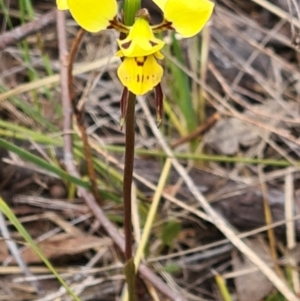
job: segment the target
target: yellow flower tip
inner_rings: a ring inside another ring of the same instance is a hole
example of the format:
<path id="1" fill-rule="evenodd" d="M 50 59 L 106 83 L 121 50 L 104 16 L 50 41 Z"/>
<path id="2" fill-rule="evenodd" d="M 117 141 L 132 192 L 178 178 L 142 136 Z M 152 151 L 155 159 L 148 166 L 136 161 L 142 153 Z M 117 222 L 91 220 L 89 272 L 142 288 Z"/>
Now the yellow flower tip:
<path id="1" fill-rule="evenodd" d="M 186 38 L 193 36 L 200 32 L 205 25 L 208 21 L 212 14 L 214 6 L 214 3 L 208 0 L 196 0 L 192 1 L 180 0 L 153 0 L 161 9 L 164 13 L 164 17 L 179 34 Z"/>
<path id="2" fill-rule="evenodd" d="M 84 0 L 86 1 L 78 0 L 57 0 L 58 9 L 69 9 L 72 15 L 75 20 L 81 27 L 90 32 L 97 32 L 101 30 L 105 29 L 110 25 L 110 21 L 114 19 L 117 14 L 118 10 L 118 6 L 116 0 Z"/>
<path id="3" fill-rule="evenodd" d="M 119 67 L 117 72 L 120 80 L 123 85 L 128 88 L 128 90 L 137 95 L 142 95 L 153 89 L 153 88 L 159 84 L 163 75 L 163 69 L 157 62 L 154 55 L 150 55 L 145 57 L 126 57 L 122 63 Z"/>
<path id="4" fill-rule="evenodd" d="M 153 54 L 162 49 L 165 43 L 161 40 L 156 38 L 153 33 L 149 23 L 148 19 L 142 16 L 136 18 L 134 25 L 130 29 L 129 33 L 126 39 L 121 40 L 117 40 L 119 46 L 124 56 L 129 57 L 135 57 L 148 56 Z"/>
<path id="5" fill-rule="evenodd" d="M 159 51 L 155 53 L 154 54 L 154 55 L 157 59 L 162 60 L 164 59 L 164 55 Z"/>
<path id="6" fill-rule="evenodd" d="M 56 1 L 57 7 L 59 10 L 65 10 L 69 9 L 68 5 L 67 0 L 58 0 Z"/>
<path id="7" fill-rule="evenodd" d="M 118 50 L 115 55 L 118 57 L 122 58 L 123 56 L 124 58 L 124 55 L 122 51 L 120 50 Z"/>

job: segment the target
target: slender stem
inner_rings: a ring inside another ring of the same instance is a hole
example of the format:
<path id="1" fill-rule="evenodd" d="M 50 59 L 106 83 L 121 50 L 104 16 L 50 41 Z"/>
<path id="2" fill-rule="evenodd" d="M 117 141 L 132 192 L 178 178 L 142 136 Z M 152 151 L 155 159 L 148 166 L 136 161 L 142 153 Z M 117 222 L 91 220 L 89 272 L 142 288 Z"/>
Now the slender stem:
<path id="1" fill-rule="evenodd" d="M 126 262 L 124 270 L 127 284 L 128 287 L 129 301 L 137 301 L 136 289 L 135 270 L 134 261 L 132 255 L 132 244 L 133 240 L 132 229 L 131 214 L 132 210 L 131 205 L 131 195 L 133 174 L 134 156 L 135 132 L 135 115 L 135 107 L 136 97 L 133 93 L 129 92 L 128 95 L 126 115 L 126 128 L 125 133 L 126 137 L 125 148 L 125 162 L 123 182 L 124 216 L 125 244 L 125 260 Z M 126 26 L 131 26 L 134 22 L 136 14 L 139 9 L 141 4 L 141 0 L 124 0 L 124 22 Z"/>
<path id="2" fill-rule="evenodd" d="M 141 0 L 125 0 L 124 3 L 124 21 L 125 25 L 130 26 L 134 23 L 135 17 L 138 10 L 140 9 L 141 5 Z"/>
<path id="3" fill-rule="evenodd" d="M 133 175 L 134 151 L 135 135 L 135 131 L 134 127 L 135 123 L 134 117 L 135 113 L 135 103 L 136 97 L 133 93 L 129 93 L 127 109 L 126 120 L 126 126 L 125 133 L 126 137 L 125 148 L 125 162 L 123 184 L 124 211 L 124 219 L 125 241 L 126 239 L 125 248 L 125 257 L 126 261 L 130 260 L 132 256 L 132 243 L 133 239 L 132 235 L 131 216 L 131 190 Z"/>
<path id="4" fill-rule="evenodd" d="M 86 158 L 87 169 L 90 181 L 91 181 L 92 189 L 93 194 L 98 204 L 101 204 L 101 199 L 97 184 L 97 176 L 93 165 L 92 150 L 89 144 L 88 133 L 87 135 L 86 128 L 84 122 L 84 107 L 78 108 L 73 87 L 74 82 L 73 73 L 73 66 L 80 44 L 85 33 L 86 30 L 80 29 L 76 36 L 75 40 L 73 42 L 70 52 L 68 64 L 68 86 L 71 103 L 78 127 L 80 131 L 83 144 L 84 153 Z"/>
<path id="5" fill-rule="evenodd" d="M 0 51 L 3 50 L 10 45 L 14 45 L 18 42 L 21 41 L 29 35 L 33 34 L 39 31 L 49 25 L 56 22 L 56 9 L 54 9 L 50 11 L 51 12 L 45 14 L 38 19 L 19 26 L 7 32 L 2 33 L 0 36 Z M 3 12 L 3 8 L 1 8 L 1 13 Z"/>

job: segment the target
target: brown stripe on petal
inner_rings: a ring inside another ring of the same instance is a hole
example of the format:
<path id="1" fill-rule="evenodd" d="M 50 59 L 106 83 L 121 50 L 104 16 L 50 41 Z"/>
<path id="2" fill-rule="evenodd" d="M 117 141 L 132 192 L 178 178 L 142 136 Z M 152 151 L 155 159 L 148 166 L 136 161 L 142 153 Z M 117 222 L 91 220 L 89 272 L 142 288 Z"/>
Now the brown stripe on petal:
<path id="1" fill-rule="evenodd" d="M 133 41 L 129 41 L 127 42 L 126 42 L 122 44 L 121 43 L 122 48 L 127 49 L 129 48 L 132 42 Z"/>
<path id="2" fill-rule="evenodd" d="M 141 75 L 137 74 L 137 82 L 140 82 L 140 76 Z"/>
<path id="3" fill-rule="evenodd" d="M 150 40 L 149 42 L 151 46 L 155 46 L 159 44 Z"/>

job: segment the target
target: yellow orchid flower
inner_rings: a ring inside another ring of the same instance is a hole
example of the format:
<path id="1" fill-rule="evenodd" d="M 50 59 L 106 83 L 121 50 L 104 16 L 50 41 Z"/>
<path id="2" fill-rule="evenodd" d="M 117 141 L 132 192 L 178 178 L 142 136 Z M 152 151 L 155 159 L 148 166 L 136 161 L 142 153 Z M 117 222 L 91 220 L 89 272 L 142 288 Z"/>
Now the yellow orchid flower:
<path id="1" fill-rule="evenodd" d="M 117 72 L 119 78 L 124 86 L 128 88 L 128 90 L 137 95 L 142 95 L 146 93 L 151 90 L 160 83 L 163 73 L 163 69 L 157 62 L 156 58 L 161 59 L 164 57 L 160 52 L 146 56 L 134 57 L 125 57 L 123 62 L 119 67 Z"/>
<path id="2" fill-rule="evenodd" d="M 105 29 L 109 26 L 111 21 L 116 17 L 118 10 L 117 2 L 114 0 L 83 0 L 57 0 L 57 5 L 58 9 L 63 10 L 69 9 L 71 14 L 75 20 L 81 27 L 90 32 L 97 32 L 101 30 Z"/>
<path id="3" fill-rule="evenodd" d="M 165 43 L 161 40 L 155 37 L 153 32 L 158 32 L 169 29 L 174 29 L 184 37 L 190 37 L 199 33 L 209 19 L 213 11 L 214 5 L 210 0 L 153 0 L 161 9 L 164 14 L 164 21 L 160 24 L 153 26 L 149 25 L 150 17 L 146 9 L 141 9 L 137 14 L 135 22 L 132 27 L 127 27 L 117 19 L 118 6 L 116 0 L 57 0 L 57 7 L 62 10 L 69 9 L 73 17 L 79 25 L 89 32 L 96 32 L 108 28 L 114 28 L 119 31 L 126 34 L 126 38 L 117 40 L 120 49 L 116 54 L 124 59 L 117 71 L 120 80 L 125 87 L 121 99 L 121 104 L 122 118 L 125 116 L 127 103 L 128 91 L 138 95 L 142 95 L 155 88 L 156 99 L 157 117 L 158 122 L 161 120 L 163 95 L 160 83 L 163 73 L 163 69 L 156 60 L 164 58 L 160 51 L 163 47 Z"/>
<path id="4" fill-rule="evenodd" d="M 152 0 L 163 12 L 165 20 L 169 23 L 171 27 L 184 37 L 187 38 L 195 35 L 200 32 L 211 16 L 213 11 L 214 5 L 211 1 L 207 0 Z M 160 24 L 156 27 L 159 28 Z"/>
<path id="5" fill-rule="evenodd" d="M 122 40 L 118 39 L 117 41 L 123 56 L 130 57 L 134 57 L 147 56 L 157 52 L 162 49 L 165 43 L 161 40 L 155 37 L 151 28 L 149 24 L 149 18 L 147 10 L 143 9 L 140 12 L 140 16 L 137 17 L 134 24 L 130 29 L 128 36 Z"/>

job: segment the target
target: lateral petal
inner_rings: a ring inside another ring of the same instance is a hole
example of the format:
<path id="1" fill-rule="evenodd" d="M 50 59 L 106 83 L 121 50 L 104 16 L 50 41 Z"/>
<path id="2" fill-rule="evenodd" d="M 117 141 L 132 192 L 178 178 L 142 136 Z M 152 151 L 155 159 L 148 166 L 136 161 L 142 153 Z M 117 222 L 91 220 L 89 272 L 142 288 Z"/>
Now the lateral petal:
<path id="1" fill-rule="evenodd" d="M 59 10 L 65 10 L 69 9 L 68 5 L 67 0 L 58 0 L 56 1 L 57 7 Z"/>
<path id="2" fill-rule="evenodd" d="M 97 32 L 105 29 L 109 26 L 110 22 L 117 14 L 118 8 L 116 0 L 100 0 L 102 1 L 96 0 L 67 0 L 67 2 L 70 12 L 75 20 L 81 27 L 90 32 Z M 64 0 L 59 2 L 65 2 Z"/>
<path id="3" fill-rule="evenodd" d="M 166 3 L 168 0 L 153 0 L 154 3 L 164 12 L 165 7 Z"/>
<path id="4" fill-rule="evenodd" d="M 181 35 L 186 38 L 193 36 L 200 32 L 207 22 L 212 14 L 214 6 L 214 3 L 208 0 L 196 0 L 192 1 L 182 0 L 152 0 L 160 6 L 164 4 L 162 9 L 164 13 L 164 17 L 167 21 L 171 22 L 171 26 Z"/>

